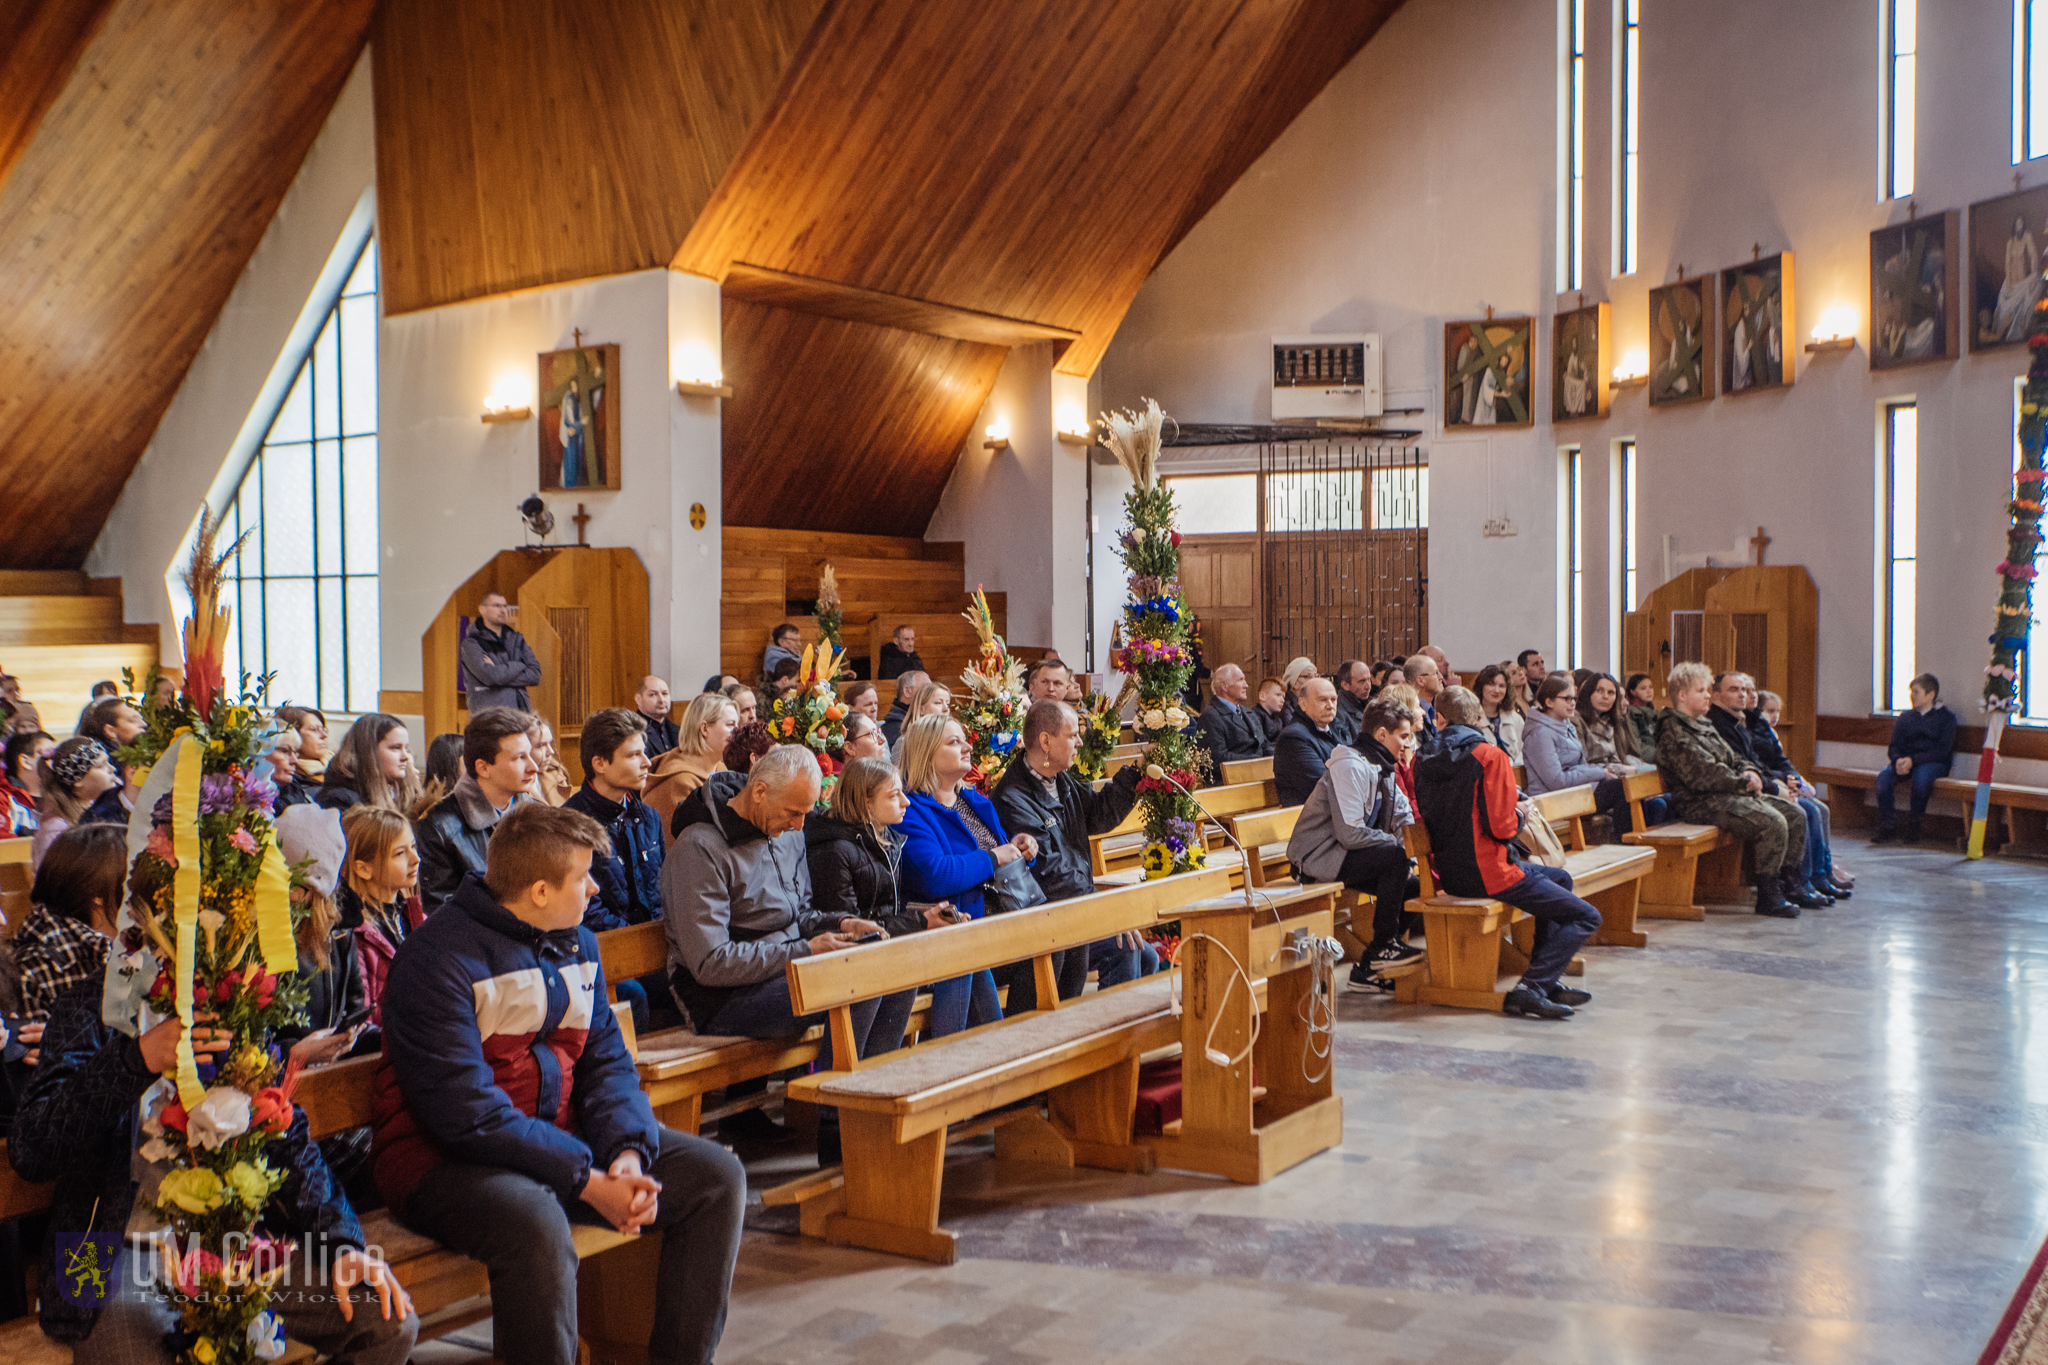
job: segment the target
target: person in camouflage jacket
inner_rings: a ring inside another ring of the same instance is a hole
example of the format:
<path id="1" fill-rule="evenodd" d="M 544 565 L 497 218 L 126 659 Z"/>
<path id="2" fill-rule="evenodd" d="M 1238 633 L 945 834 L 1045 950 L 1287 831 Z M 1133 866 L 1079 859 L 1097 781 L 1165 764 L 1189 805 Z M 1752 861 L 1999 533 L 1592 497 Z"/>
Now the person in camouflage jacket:
<path id="1" fill-rule="evenodd" d="M 1806 842 L 1805 818 L 1796 801 L 1766 794 L 1770 775 L 1736 755 L 1706 716 L 1711 704 L 1712 674 L 1703 665 L 1687 663 L 1674 667 L 1667 682 L 1673 706 L 1660 717 L 1655 757 L 1674 818 L 1718 827 L 1750 846 L 1757 896 L 1756 913 L 1783 918 L 1797 917 L 1801 905 L 1817 907 L 1825 903 L 1800 880 L 1800 865 Z"/>

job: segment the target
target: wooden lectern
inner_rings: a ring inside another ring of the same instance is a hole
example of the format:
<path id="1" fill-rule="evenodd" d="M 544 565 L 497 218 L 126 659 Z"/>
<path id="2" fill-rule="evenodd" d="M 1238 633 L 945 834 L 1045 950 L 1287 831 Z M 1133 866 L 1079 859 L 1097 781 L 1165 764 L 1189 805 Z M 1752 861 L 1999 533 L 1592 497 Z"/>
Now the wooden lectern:
<path id="1" fill-rule="evenodd" d="M 466 702 L 458 687 L 459 645 L 467 622 L 474 619 L 480 598 L 495 590 L 514 606 L 514 625 L 530 643 L 541 665 L 542 683 L 528 690 L 534 710 L 554 725 L 564 765 L 574 777 L 580 777 L 574 742 L 588 713 L 607 707 L 628 707 L 649 667 L 649 593 L 647 573 L 632 549 L 563 546 L 502 551 L 455 590 L 423 635 L 423 709 L 428 737 L 462 730 L 468 721 Z"/>

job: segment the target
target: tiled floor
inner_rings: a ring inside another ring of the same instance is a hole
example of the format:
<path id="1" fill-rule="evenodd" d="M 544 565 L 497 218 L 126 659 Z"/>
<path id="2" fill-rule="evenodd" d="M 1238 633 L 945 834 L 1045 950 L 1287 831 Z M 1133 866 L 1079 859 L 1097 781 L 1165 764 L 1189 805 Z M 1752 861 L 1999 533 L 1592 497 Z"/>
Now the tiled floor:
<path id="1" fill-rule="evenodd" d="M 1417 1007 L 1350 993 L 1342 1000 L 1336 1061 L 1346 1113 L 1346 1143 L 1259 1188 L 1167 1173 L 1144 1177 L 1003 1167 L 969 1148 L 949 1168 L 944 1224 L 962 1234 L 960 1264 L 942 1269 L 800 1240 L 769 1210 L 749 1230 L 720 1359 L 728 1365 L 864 1361 L 911 1365 L 1365 1361 L 1481 1365 L 1509 1362 L 1967 1362 L 1974 1359 L 2048 1225 L 2048 1029 L 2035 1038 L 2035 1015 L 2048 1012 L 2048 868 L 2003 860 L 1972 864 L 1932 850 L 1867 849 L 1843 839 L 1842 856 L 1861 878 L 1856 898 L 1789 924 L 1721 910 L 1701 924 L 1649 922 L 1650 947 L 1588 950 L 1592 1005 L 1560 1025 Z M 461 1339 L 484 1347 L 487 1325 Z"/>

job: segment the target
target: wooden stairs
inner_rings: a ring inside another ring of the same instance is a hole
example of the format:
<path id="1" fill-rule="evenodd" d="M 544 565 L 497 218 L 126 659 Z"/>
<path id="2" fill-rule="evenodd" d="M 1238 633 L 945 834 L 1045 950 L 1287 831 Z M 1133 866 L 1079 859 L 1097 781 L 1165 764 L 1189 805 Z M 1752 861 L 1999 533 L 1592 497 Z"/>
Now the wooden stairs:
<path id="1" fill-rule="evenodd" d="M 807 645 L 820 638 L 814 618 L 789 606 L 816 597 L 821 564 L 831 563 L 842 598 L 842 638 L 852 656 L 870 659 L 870 675 L 881 646 L 900 624 L 916 628 L 919 651 L 933 677 L 957 687 L 961 670 L 979 655 L 979 643 L 972 625 L 960 615 L 970 607 L 972 585 L 963 581 L 964 546 L 957 542 L 928 542 L 913 538 L 727 526 L 723 533 L 723 599 L 721 611 L 721 668 L 752 686 L 773 626 L 786 621 L 799 627 Z M 997 632 L 1007 638 L 1005 593 L 986 594 Z M 1043 649 L 1014 646 L 1027 659 L 1037 658 Z M 884 706 L 894 696 L 891 684 L 881 684 Z M 693 688 L 701 680 L 678 680 Z"/>
<path id="2" fill-rule="evenodd" d="M 153 625 L 131 625 L 124 622 L 121 579 L 93 579 L 78 571 L 0 571 L 0 670 L 19 678 L 21 697 L 35 705 L 46 731 L 60 739 L 70 735 L 95 683 L 102 680 L 122 681 L 122 669 L 132 669 L 139 689 L 159 657 L 159 628 Z"/>

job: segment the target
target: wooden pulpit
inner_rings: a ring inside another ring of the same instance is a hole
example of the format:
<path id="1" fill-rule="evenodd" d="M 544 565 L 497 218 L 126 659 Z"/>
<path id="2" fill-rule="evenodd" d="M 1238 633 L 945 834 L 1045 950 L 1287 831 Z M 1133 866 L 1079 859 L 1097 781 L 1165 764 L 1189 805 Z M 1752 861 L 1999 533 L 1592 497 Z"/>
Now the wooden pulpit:
<path id="1" fill-rule="evenodd" d="M 649 579 L 634 550 L 596 547 L 535 548 L 501 551 L 454 591 L 423 635 L 423 712 L 429 737 L 463 730 L 469 715 L 459 680 L 459 644 L 484 595 L 496 591 L 514 607 L 513 624 L 531 644 L 543 672 L 540 684 L 527 690 L 535 711 L 553 724 L 570 776 L 579 777 L 574 741 L 586 716 L 599 708 L 628 707 L 649 667 Z"/>

